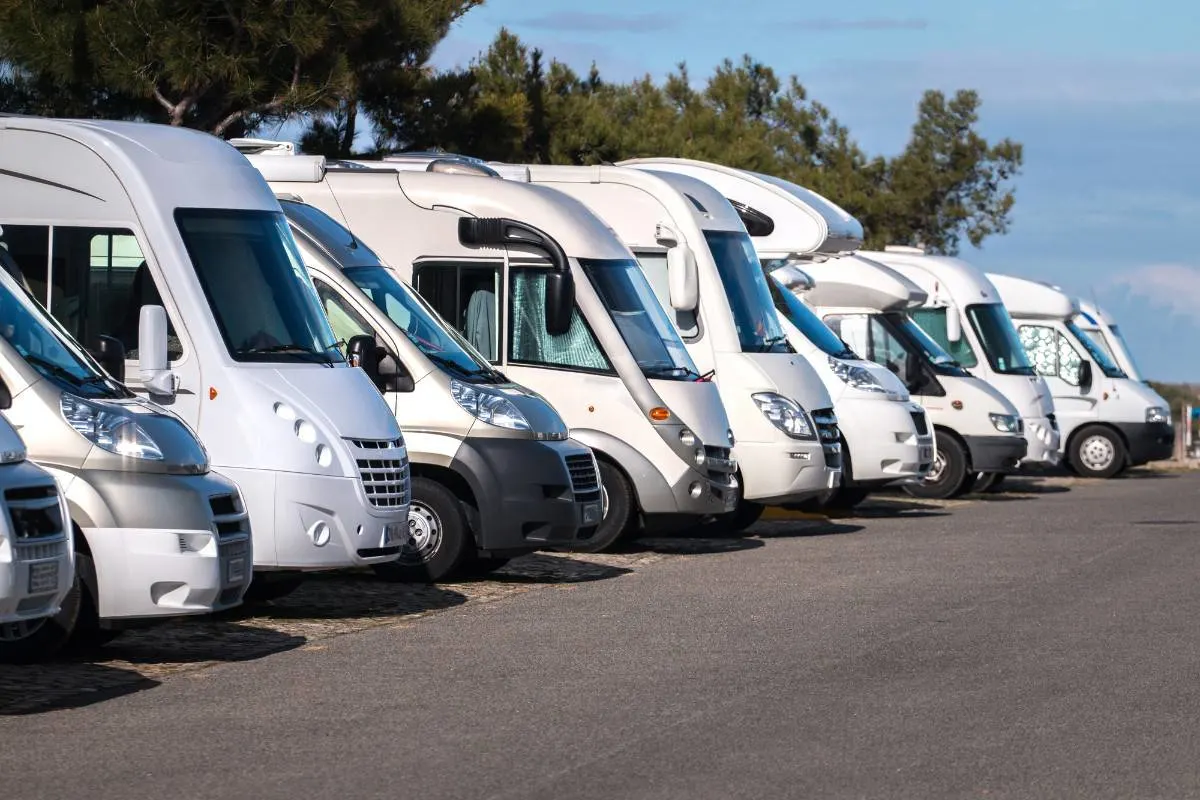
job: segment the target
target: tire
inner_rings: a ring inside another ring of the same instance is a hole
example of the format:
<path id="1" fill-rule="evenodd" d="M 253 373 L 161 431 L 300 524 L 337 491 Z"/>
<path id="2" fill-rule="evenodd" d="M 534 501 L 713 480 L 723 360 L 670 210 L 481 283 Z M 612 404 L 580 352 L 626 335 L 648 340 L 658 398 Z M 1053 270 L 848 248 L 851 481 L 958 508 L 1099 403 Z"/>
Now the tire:
<path id="1" fill-rule="evenodd" d="M 636 522 L 636 512 L 634 494 L 629 482 L 619 468 L 604 460 L 597 459 L 602 488 L 607 498 L 607 506 L 605 516 L 591 537 L 576 542 L 558 549 L 570 552 L 591 553 L 600 553 L 610 548 L 625 535 L 632 532 Z"/>
<path id="2" fill-rule="evenodd" d="M 1069 459 L 1072 467 L 1077 474 L 1082 477 L 1108 479 L 1120 474 L 1127 466 L 1127 450 L 1119 434 L 1105 426 L 1091 425 L 1076 433 L 1072 439 L 1069 450 Z"/>
<path id="3" fill-rule="evenodd" d="M 733 535 L 740 534 L 757 522 L 765 511 L 766 506 L 755 502 L 739 498 L 738 504 L 734 511 L 718 516 L 711 522 L 701 526 L 697 531 L 703 535 Z"/>
<path id="4" fill-rule="evenodd" d="M 266 572 L 254 574 L 251 583 L 244 595 L 243 604 L 250 605 L 268 602 L 280 599 L 289 595 L 301 586 L 305 580 L 304 573 L 279 572 L 281 573 Z"/>
<path id="5" fill-rule="evenodd" d="M 109 643 L 120 635 L 122 631 L 108 629 L 101 627 L 97 599 L 98 589 L 94 562 L 91 556 L 84 554 L 76 554 L 76 573 L 81 579 L 81 587 L 78 611 L 73 630 L 65 648 L 73 653 L 84 653 Z"/>
<path id="6" fill-rule="evenodd" d="M 971 491 L 977 493 L 995 492 L 1005 481 L 1006 475 L 1002 473 L 979 473 L 973 483 Z"/>
<path id="7" fill-rule="evenodd" d="M 59 613 L 53 617 L 29 622 L 0 625 L 0 663 L 26 664 L 49 659 L 65 648 L 74 633 L 86 591 L 79 573 L 87 566 L 81 564 L 81 560 L 88 559 L 87 564 L 91 563 L 87 556 L 76 553 L 76 570 L 71 589 L 63 600 Z"/>
<path id="8" fill-rule="evenodd" d="M 865 501 L 870 494 L 870 490 L 862 487 L 839 487 L 830 499 L 823 505 L 827 509 L 849 511 Z"/>
<path id="9" fill-rule="evenodd" d="M 949 499 L 965 493 L 974 482 L 976 474 L 968 469 L 968 457 L 963 447 L 955 437 L 938 429 L 936 433 L 936 455 L 933 469 L 930 474 L 921 484 L 905 484 L 904 489 L 911 496 L 923 499 Z"/>
<path id="10" fill-rule="evenodd" d="M 456 575 L 467 560 L 474 557 L 475 547 L 471 530 L 463 503 L 446 487 L 430 478 L 414 476 L 411 480 L 412 496 L 409 518 L 409 535 L 396 561 L 373 565 L 374 573 L 387 580 L 397 582 L 430 583 L 448 579 Z"/>

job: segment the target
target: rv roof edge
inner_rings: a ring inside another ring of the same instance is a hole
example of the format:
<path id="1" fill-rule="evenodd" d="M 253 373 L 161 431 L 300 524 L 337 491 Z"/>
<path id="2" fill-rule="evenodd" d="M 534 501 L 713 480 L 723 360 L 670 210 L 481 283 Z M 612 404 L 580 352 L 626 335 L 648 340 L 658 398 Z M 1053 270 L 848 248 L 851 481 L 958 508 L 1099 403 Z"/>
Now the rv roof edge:
<path id="1" fill-rule="evenodd" d="M 281 158 L 276 155 L 253 154 L 243 153 L 244 157 L 268 180 L 310 183 L 321 183 L 327 168 L 325 156 L 304 156 L 298 155 L 287 158 Z"/>

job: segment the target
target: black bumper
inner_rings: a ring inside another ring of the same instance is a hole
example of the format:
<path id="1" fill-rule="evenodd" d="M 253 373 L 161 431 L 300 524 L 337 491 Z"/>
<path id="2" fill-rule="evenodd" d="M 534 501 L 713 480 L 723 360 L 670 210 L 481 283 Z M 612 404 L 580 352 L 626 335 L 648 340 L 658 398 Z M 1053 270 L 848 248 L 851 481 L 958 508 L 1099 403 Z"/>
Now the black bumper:
<path id="1" fill-rule="evenodd" d="M 965 436 L 971 461 L 971 467 L 975 472 L 998 473 L 1010 473 L 1018 471 L 1020 461 L 1026 455 L 1028 444 L 1024 437 L 1010 436 Z"/>
<path id="2" fill-rule="evenodd" d="M 477 546 L 483 555 L 510 557 L 550 546 L 573 542 L 590 536 L 599 523 L 603 508 L 597 475 L 592 491 L 576 494 L 565 457 L 586 455 L 590 459 L 590 450 L 575 442 L 537 442 L 529 440 L 473 437 L 464 441 L 450 467 L 468 483 L 476 499 L 478 514 L 472 514 Z"/>
<path id="3" fill-rule="evenodd" d="M 1173 426 L 1169 423 L 1146 423 L 1115 423 L 1127 443 L 1129 465 L 1135 466 L 1155 461 L 1173 458 L 1175 447 L 1175 434 Z"/>

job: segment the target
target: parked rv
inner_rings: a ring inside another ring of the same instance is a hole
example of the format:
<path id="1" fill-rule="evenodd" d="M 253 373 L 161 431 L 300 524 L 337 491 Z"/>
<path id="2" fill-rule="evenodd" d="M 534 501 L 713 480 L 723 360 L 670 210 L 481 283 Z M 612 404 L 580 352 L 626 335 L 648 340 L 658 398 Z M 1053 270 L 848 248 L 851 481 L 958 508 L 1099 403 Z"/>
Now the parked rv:
<path id="1" fill-rule="evenodd" d="M 922 406 L 913 402 L 901 380 L 880 365 L 862 359 L 801 302 L 784 295 L 808 284 L 803 271 L 814 260 L 838 257 L 862 246 L 863 228 L 857 220 L 795 184 L 754 173 L 690 159 L 652 158 L 632 160 L 626 164 L 691 176 L 707 183 L 732 203 L 750 235 L 762 268 L 775 276 L 768 284 L 782 326 L 793 349 L 807 360 L 832 397 L 844 443 L 842 484 L 830 504 L 848 508 L 862 501 L 872 489 L 888 485 L 923 481 L 934 462 L 934 438 Z M 786 289 L 774 278 L 783 279 Z"/>
<path id="2" fill-rule="evenodd" d="M 229 480 L 210 471 L 206 452 L 189 428 L 169 412 L 129 392 L 70 339 L 20 283 L 28 246 L 22 226 L 4 226 L 0 243 L 0 378 L 11 393 L 11 407 L 4 413 L 24 439 L 30 456 L 59 481 L 68 510 L 60 525 L 72 525 L 76 582 L 52 621 L 26 629 L 24 639 L 7 643 L 7 649 L 49 655 L 70 641 L 84 646 L 104 643 L 133 621 L 222 610 L 240 604 L 251 578 L 250 528 L 238 488 Z M 48 530 L 61 523 L 43 516 Z M 70 259 L 69 251 L 59 250 L 60 258 Z M 46 545 L 57 552 L 61 542 Z M 46 502 L 44 512 L 56 514 Z"/>
<path id="3" fill-rule="evenodd" d="M 574 438 L 594 451 L 607 498 L 603 520 L 591 538 L 575 541 L 574 549 L 601 551 L 638 525 L 700 519 L 732 509 L 738 497 L 730 429 L 715 386 L 704 380 L 659 306 L 630 253 L 599 219 L 578 202 L 550 189 L 497 179 L 496 173 L 458 160 L 426 157 L 401 163 L 369 162 L 330 164 L 327 170 L 270 181 L 275 190 L 321 209 L 363 240 L 489 363 L 518 385 L 529 387 L 561 414 Z M 290 159 L 269 155 L 249 156 L 255 165 L 276 175 Z M 577 491 L 588 493 L 590 482 L 581 469 Z M 480 401 L 464 394 L 461 403 L 471 406 Z"/>
<path id="4" fill-rule="evenodd" d="M 51 474 L 27 460 L 26 446 L 7 419 L 0 415 L 0 662 L 28 662 L 51 656 L 59 638 L 34 636 L 42 627 L 53 626 L 74 581 L 73 543 L 65 499 Z M 7 386 L 0 380 L 0 409 L 11 409 L 12 397 Z"/>
<path id="5" fill-rule="evenodd" d="M 1020 338 L 1035 368 L 1050 387 L 1065 446 L 1066 464 L 1076 473 L 1086 477 L 1112 478 L 1129 467 L 1173 457 L 1175 438 L 1168 403 L 1149 386 L 1129 378 L 1104 348 L 1076 323 L 1081 308 L 1070 296 L 1046 284 L 1005 275 L 987 274 L 1017 325 Z"/>
<path id="6" fill-rule="evenodd" d="M 961 365 L 999 390 L 1019 411 L 1028 447 L 1022 463 L 1028 465 L 1057 465 L 1061 455 L 1061 437 L 1050 391 L 1044 379 L 1033 369 L 1011 319 L 995 288 L 981 271 L 961 259 L 926 254 L 919 248 L 892 246 L 880 252 L 861 251 L 860 255 L 888 266 L 916 284 L 927 294 L 924 304 L 909 311 L 913 320 Z"/>
<path id="7" fill-rule="evenodd" d="M 477 574 L 499 568 L 512 558 L 538 549 L 590 539 L 603 518 L 602 494 L 595 458 L 587 447 L 570 439 L 565 422 L 542 397 L 509 380 L 442 320 L 432 308 L 386 266 L 366 243 L 319 209 L 292 197 L 280 199 L 335 335 L 344 342 L 364 335 L 373 337 L 383 350 L 374 377 L 406 435 L 413 484 L 409 531 L 397 561 L 374 567 L 379 574 L 399 580 L 439 580 L 461 572 Z"/>
<path id="8" fill-rule="evenodd" d="M 216 469 L 239 484 L 254 534 L 255 595 L 283 595 L 299 583 L 301 572 L 394 561 L 408 529 L 409 480 L 405 446 L 393 414 L 363 370 L 352 368 L 338 348 L 276 198 L 261 177 L 233 147 L 210 135 L 167 126 L 107 121 L 86 122 L 10 117 L 0 119 L 0 214 L 10 248 L 34 294 L 73 337 L 93 350 L 112 376 L 126 376 L 130 390 L 169 408 L 197 431 Z M 373 349 L 358 341 L 358 352 Z"/>
<path id="9" fill-rule="evenodd" d="M 1090 336 L 1095 343 L 1104 349 L 1109 358 L 1124 372 L 1129 379 L 1136 381 L 1144 381 L 1142 374 L 1116 321 L 1102 308 L 1083 298 L 1076 298 L 1079 311 L 1074 322 Z"/>

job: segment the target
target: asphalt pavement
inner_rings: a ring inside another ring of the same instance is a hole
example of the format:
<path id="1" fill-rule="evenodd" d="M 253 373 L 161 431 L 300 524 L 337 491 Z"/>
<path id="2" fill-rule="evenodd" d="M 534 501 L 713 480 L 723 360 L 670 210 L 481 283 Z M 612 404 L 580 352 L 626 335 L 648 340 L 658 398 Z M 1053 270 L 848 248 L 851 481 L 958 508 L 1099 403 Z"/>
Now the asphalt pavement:
<path id="1" fill-rule="evenodd" d="M 1200 474 L 1159 474 L 993 497 L 947 507 L 899 505 L 832 522 L 779 520 L 760 523 L 746 539 L 700 543 L 692 552 L 607 576 L 454 607 L 424 617 L 311 642 L 272 655 L 183 673 L 129 693 L 47 711 L 0 717 L 0 783 L 5 798 L 352 798 L 851 798 L 1179 798 L 1200 796 L 1200 591 Z"/>

